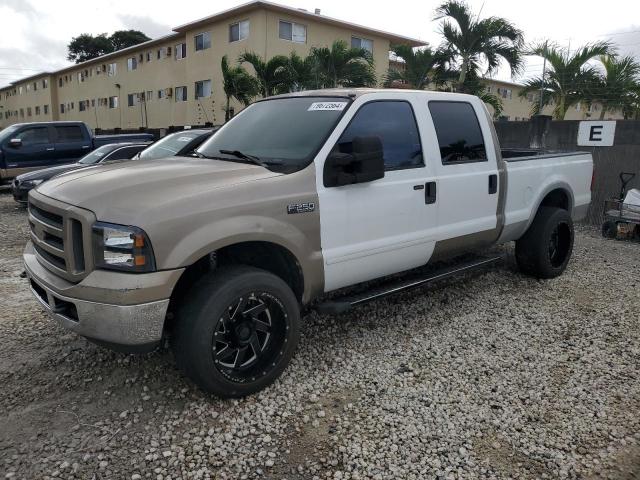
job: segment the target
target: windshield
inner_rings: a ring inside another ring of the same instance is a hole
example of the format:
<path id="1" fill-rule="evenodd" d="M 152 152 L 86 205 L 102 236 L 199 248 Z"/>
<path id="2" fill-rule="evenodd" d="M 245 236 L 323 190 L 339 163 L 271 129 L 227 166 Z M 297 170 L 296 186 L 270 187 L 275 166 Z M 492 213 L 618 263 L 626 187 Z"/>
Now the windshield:
<path id="1" fill-rule="evenodd" d="M 2 141 L 10 137 L 10 136 L 20 127 L 16 125 L 12 125 L 0 131 L 0 141 Z"/>
<path id="2" fill-rule="evenodd" d="M 307 166 L 339 119 L 349 102 L 347 98 L 309 97 L 284 97 L 255 103 L 245 109 L 199 148 L 197 152 L 208 157 L 221 157 L 221 151 L 236 151 L 248 156 L 253 156 L 266 163 L 281 164 L 284 171 L 298 170 Z"/>
<path id="3" fill-rule="evenodd" d="M 98 163 L 108 154 L 116 148 L 110 145 L 104 145 L 94 150 L 79 160 L 78 163 L 85 164 L 93 164 Z"/>
<path id="4" fill-rule="evenodd" d="M 181 150 L 190 142 L 202 134 L 202 132 L 195 132 L 183 131 L 177 133 L 169 134 L 148 147 L 139 154 L 139 159 L 158 159 L 172 156 Z"/>

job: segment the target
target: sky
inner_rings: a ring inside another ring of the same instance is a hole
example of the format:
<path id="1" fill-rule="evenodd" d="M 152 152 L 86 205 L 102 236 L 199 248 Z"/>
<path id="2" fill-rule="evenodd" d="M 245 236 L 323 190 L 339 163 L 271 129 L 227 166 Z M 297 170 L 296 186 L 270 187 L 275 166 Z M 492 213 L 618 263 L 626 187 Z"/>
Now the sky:
<path id="1" fill-rule="evenodd" d="M 159 0 L 0 0 L 0 17 L 3 21 L 0 30 L 0 86 L 29 75 L 70 65 L 66 58 L 66 46 L 73 37 L 83 33 L 99 34 L 120 29 L 139 29 L 152 38 L 169 33 L 173 27 L 245 3 L 243 0 L 216 0 L 212 2 L 185 0 L 180 2 Z M 527 43 L 541 42 L 547 39 L 573 50 L 582 44 L 602 40 L 609 40 L 617 45 L 620 53 L 635 55 L 640 61 L 640 0 L 609 0 L 605 2 L 590 0 L 539 0 L 526 2 L 510 0 L 467 0 L 471 7 L 482 16 L 502 16 L 524 31 Z M 343 20 L 423 40 L 435 46 L 440 44 L 439 22 L 433 20 L 435 7 L 441 2 L 426 0 L 405 0 L 397 3 L 397 8 L 390 7 L 391 3 L 361 0 L 275 0 L 282 4 L 311 11 L 319 7 L 322 14 Z M 542 70 L 542 59 L 529 57 L 522 77 L 538 76 Z M 504 80 L 521 80 L 510 76 L 508 68 L 501 68 L 495 77 Z"/>

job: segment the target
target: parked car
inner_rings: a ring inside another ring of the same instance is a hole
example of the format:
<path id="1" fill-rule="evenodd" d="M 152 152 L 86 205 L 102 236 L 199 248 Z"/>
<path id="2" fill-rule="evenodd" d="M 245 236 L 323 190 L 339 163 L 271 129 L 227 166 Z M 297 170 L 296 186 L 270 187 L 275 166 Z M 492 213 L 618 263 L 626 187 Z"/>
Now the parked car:
<path id="1" fill-rule="evenodd" d="M 133 351 L 153 349 L 167 333 L 180 367 L 201 389 L 227 398 L 255 393 L 275 380 L 289 363 L 300 337 L 301 308 L 308 305 L 335 314 L 370 300 L 481 266 L 498 257 L 471 259 L 458 255 L 498 243 L 515 241 L 515 257 L 522 272 L 542 279 L 562 275 L 571 257 L 574 238 L 573 221 L 585 216 L 590 202 L 593 165 L 591 153 L 575 152 L 503 158 L 490 115 L 480 98 L 463 94 L 406 90 L 338 89 L 301 92 L 266 98 L 246 108 L 197 149 L 196 156 L 131 162 L 69 173 L 46 182 L 29 193 L 29 215 L 33 233 L 23 255 L 32 292 L 54 319 L 66 328 L 111 348 Z M 320 295 L 359 284 L 357 297 L 339 292 L 323 302 Z M 448 259 L 448 270 L 440 270 L 441 259 Z M 411 270 L 411 277 L 395 275 Z"/>
<path id="2" fill-rule="evenodd" d="M 12 183 L 12 193 L 15 200 L 20 203 L 26 203 L 29 191 L 43 182 L 59 174 L 111 161 L 128 160 L 132 158 L 149 146 L 149 143 L 114 143 L 99 147 L 86 155 L 76 162 L 73 163 L 60 165 L 22 174 L 15 178 Z"/>
<path id="3" fill-rule="evenodd" d="M 211 128 L 209 129 L 190 129 L 168 134 L 137 155 L 136 159 L 153 159 L 164 158 L 170 156 L 183 156 L 192 154 L 200 145 L 214 134 L 218 128 Z"/>
<path id="4" fill-rule="evenodd" d="M 92 130 L 83 122 L 59 122 L 43 122 L 14 124 L 0 131 L 0 182 L 12 179 L 23 173 L 52 166 L 74 162 L 100 146 L 113 143 L 153 141 L 153 134 L 144 133 L 94 136 Z"/>

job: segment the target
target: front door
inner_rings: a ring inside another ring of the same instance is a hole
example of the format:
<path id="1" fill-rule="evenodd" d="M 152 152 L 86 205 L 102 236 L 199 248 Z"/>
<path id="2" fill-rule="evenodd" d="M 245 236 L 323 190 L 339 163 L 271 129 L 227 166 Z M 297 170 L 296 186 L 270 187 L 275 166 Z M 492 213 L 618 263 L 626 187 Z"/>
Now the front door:
<path id="1" fill-rule="evenodd" d="M 54 125 L 56 135 L 55 142 L 56 161 L 61 164 L 74 162 L 91 151 L 91 140 L 84 129 L 79 125 Z"/>
<path id="2" fill-rule="evenodd" d="M 50 136 L 50 130 L 46 125 L 24 127 L 5 140 L 3 147 L 8 176 L 14 177 L 22 173 L 52 165 L 54 160 L 54 145 Z M 22 142 L 18 145 L 10 145 L 12 139 L 18 139 Z"/>
<path id="3" fill-rule="evenodd" d="M 401 99 L 394 100 L 394 94 L 368 95 L 355 101 L 321 151 L 316 162 L 325 281 L 325 292 L 349 285 L 420 266 L 428 261 L 434 246 L 431 230 L 437 226 L 436 205 L 426 201 L 425 186 L 432 178 L 424 163 L 422 144 L 412 103 Z M 371 182 L 326 188 L 323 184 L 323 160 L 333 149 L 350 154 L 352 139 L 358 136 L 378 136 L 382 141 L 385 164 L 385 177 Z"/>

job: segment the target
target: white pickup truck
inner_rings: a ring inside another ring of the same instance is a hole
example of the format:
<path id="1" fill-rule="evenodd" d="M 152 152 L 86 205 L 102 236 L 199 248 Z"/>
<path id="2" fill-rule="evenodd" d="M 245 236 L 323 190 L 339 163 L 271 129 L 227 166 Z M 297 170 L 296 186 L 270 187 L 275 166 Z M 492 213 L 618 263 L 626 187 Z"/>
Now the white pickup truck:
<path id="1" fill-rule="evenodd" d="M 221 396 L 243 396 L 257 391 L 275 380 L 288 363 L 298 343 L 301 309 L 328 292 L 413 269 L 492 244 L 516 241 L 516 259 L 523 273 L 545 278 L 561 275 L 571 256 L 574 237 L 572 221 L 584 217 L 591 199 L 592 161 L 589 153 L 542 154 L 500 151 L 490 116 L 480 99 L 468 95 L 405 90 L 341 89 L 294 93 L 260 100 L 229 121 L 190 158 L 179 157 L 96 167 L 60 175 L 29 192 L 30 241 L 23 256 L 32 291 L 58 323 L 94 341 L 123 351 L 151 350 L 168 334 L 180 367 L 203 389 Z M 317 306 L 325 311 L 337 312 L 371 299 L 486 264 L 486 259 L 466 261 L 455 268 L 400 282 L 358 297 L 334 298 Z"/>

